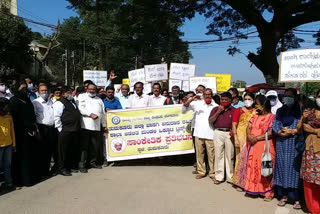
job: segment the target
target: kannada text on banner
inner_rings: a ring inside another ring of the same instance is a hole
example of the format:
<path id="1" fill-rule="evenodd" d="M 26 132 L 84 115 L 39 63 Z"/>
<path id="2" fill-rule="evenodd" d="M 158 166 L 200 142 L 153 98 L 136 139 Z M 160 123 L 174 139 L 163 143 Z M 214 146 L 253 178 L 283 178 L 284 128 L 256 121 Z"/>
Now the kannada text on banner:
<path id="1" fill-rule="evenodd" d="M 108 138 L 107 143 L 107 157 L 108 161 L 114 161 L 136 159 L 184 154 L 194 153 L 191 129 L 192 112 L 190 111 L 185 114 L 181 114 L 181 105 L 176 105 L 174 106 L 167 106 L 159 108 L 150 108 L 123 110 L 111 111 L 107 113 Z"/>

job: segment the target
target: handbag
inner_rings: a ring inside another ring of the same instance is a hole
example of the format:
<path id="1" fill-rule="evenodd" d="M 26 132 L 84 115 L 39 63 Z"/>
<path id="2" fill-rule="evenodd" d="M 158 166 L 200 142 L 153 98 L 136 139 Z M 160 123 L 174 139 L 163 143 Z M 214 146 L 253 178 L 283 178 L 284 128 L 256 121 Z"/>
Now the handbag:
<path id="1" fill-rule="evenodd" d="M 266 131 L 265 136 L 265 138 L 264 151 L 261 157 L 261 175 L 265 177 L 271 176 L 273 172 L 273 168 L 272 157 L 270 151 L 270 143 L 268 139 L 268 135 Z"/>

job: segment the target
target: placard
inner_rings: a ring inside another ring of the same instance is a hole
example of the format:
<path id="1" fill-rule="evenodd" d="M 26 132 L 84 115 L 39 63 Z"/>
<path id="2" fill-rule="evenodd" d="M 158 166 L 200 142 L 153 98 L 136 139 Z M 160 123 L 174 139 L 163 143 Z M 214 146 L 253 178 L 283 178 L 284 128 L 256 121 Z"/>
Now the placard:
<path id="1" fill-rule="evenodd" d="M 84 70 L 83 73 L 83 81 L 90 80 L 95 84 L 98 86 L 103 86 L 103 87 L 107 86 L 108 76 L 107 71 L 103 71 L 89 70 Z"/>
<path id="2" fill-rule="evenodd" d="M 144 83 L 143 95 L 144 94 L 150 94 L 148 93 L 152 92 L 152 83 Z"/>
<path id="3" fill-rule="evenodd" d="M 320 49 L 303 49 L 297 50 L 292 51 L 282 52 L 280 56 L 280 65 L 279 78 L 279 82 L 320 82 Z"/>
<path id="4" fill-rule="evenodd" d="M 119 93 L 121 90 L 121 84 L 115 84 L 113 85 L 115 89 L 115 93 Z"/>
<path id="5" fill-rule="evenodd" d="M 195 76 L 195 65 L 191 64 L 172 63 L 171 63 L 170 66 L 170 79 L 174 79 L 181 80 L 189 81 L 189 78 Z"/>
<path id="6" fill-rule="evenodd" d="M 216 77 L 217 85 L 217 91 L 220 92 L 227 92 L 231 87 L 231 74 L 218 74 L 209 73 L 205 74 L 205 76 L 210 77 Z"/>
<path id="7" fill-rule="evenodd" d="M 190 91 L 195 91 L 195 90 L 199 85 L 203 85 L 207 88 L 213 89 L 212 90 L 213 93 L 217 93 L 216 86 L 216 77 L 191 77 L 189 83 Z"/>
<path id="8" fill-rule="evenodd" d="M 143 68 L 134 70 L 128 72 L 128 78 L 129 76 L 131 86 L 132 86 L 137 82 L 145 82 L 145 70 L 146 69 Z"/>
<path id="9" fill-rule="evenodd" d="M 178 86 L 181 90 L 182 88 L 182 80 L 175 80 L 169 79 L 169 92 L 173 91 L 172 90 L 172 87 L 174 86 Z"/>
<path id="10" fill-rule="evenodd" d="M 167 80 L 168 78 L 167 64 L 157 64 L 155 65 L 145 65 L 145 70 L 146 82 L 154 82 L 163 80 Z"/>
<path id="11" fill-rule="evenodd" d="M 186 92 L 190 91 L 189 85 L 189 81 L 183 81 L 182 84 L 182 89 L 185 93 Z"/>
<path id="12" fill-rule="evenodd" d="M 125 84 L 130 85 L 130 83 L 131 83 L 129 79 L 122 79 L 122 84 Z"/>

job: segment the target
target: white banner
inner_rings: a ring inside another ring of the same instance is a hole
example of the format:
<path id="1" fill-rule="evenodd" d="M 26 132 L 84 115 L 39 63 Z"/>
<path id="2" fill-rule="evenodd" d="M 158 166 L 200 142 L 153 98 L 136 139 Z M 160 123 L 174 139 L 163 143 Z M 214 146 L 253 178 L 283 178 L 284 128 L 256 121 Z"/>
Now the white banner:
<path id="1" fill-rule="evenodd" d="M 98 86 L 107 86 L 108 76 L 107 71 L 102 71 L 88 70 L 84 70 L 83 73 L 83 81 L 90 80 L 95 84 Z"/>
<path id="2" fill-rule="evenodd" d="M 195 76 L 195 65 L 191 64 L 172 63 L 171 63 L 170 68 L 170 79 L 184 80 L 187 81 L 190 79 L 188 78 Z"/>
<path id="3" fill-rule="evenodd" d="M 145 68 L 146 82 L 155 82 L 163 80 L 167 80 L 168 78 L 167 64 L 157 64 L 155 65 L 145 65 Z"/>
<path id="4" fill-rule="evenodd" d="M 128 72 L 128 76 L 130 81 L 130 86 L 132 86 L 137 82 L 145 82 L 145 70 L 146 69 L 143 68 L 134 70 Z"/>
<path id="5" fill-rule="evenodd" d="M 189 85 L 189 81 L 183 81 L 182 84 L 182 89 L 185 93 L 186 92 L 190 91 Z"/>
<path id="6" fill-rule="evenodd" d="M 173 91 L 172 90 L 172 87 L 174 86 L 178 86 L 181 90 L 182 86 L 182 81 L 180 80 L 175 80 L 169 79 L 169 92 Z"/>
<path id="7" fill-rule="evenodd" d="M 279 82 L 320 82 L 320 49 L 303 49 L 299 50 L 282 52 L 280 58 Z"/>
<path id="8" fill-rule="evenodd" d="M 216 86 L 216 77 L 191 77 L 189 83 L 190 91 L 195 91 L 195 90 L 199 85 L 203 85 L 207 88 L 213 89 L 212 90 L 213 93 L 217 93 Z"/>

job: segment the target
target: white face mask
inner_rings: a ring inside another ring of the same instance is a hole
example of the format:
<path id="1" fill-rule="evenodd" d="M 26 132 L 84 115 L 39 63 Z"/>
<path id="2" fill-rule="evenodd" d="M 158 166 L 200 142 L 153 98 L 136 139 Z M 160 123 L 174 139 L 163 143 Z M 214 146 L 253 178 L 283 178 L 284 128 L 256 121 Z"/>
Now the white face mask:
<path id="1" fill-rule="evenodd" d="M 6 91 L 6 86 L 0 86 L 0 92 L 5 93 Z"/>
<path id="2" fill-rule="evenodd" d="M 317 98 L 316 101 L 317 106 L 320 107 L 320 98 Z"/>
<path id="3" fill-rule="evenodd" d="M 94 97 L 96 96 L 96 93 L 92 94 L 91 93 L 87 93 L 89 97 L 93 98 Z"/>
<path id="4" fill-rule="evenodd" d="M 203 94 L 202 93 L 199 93 L 195 95 L 200 97 L 200 99 L 203 99 Z"/>
<path id="5" fill-rule="evenodd" d="M 277 100 L 275 99 L 274 99 L 270 100 L 270 102 L 271 106 L 275 106 L 277 104 Z"/>
<path id="6" fill-rule="evenodd" d="M 246 107 L 251 107 L 253 105 L 253 101 L 249 100 L 245 100 L 244 103 Z"/>

